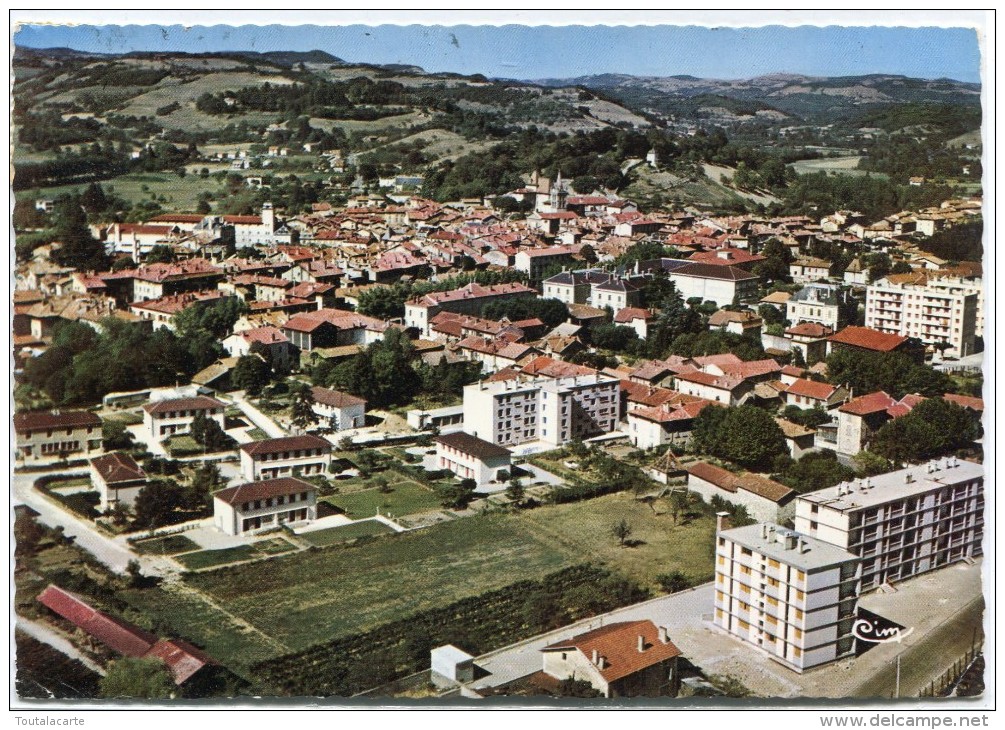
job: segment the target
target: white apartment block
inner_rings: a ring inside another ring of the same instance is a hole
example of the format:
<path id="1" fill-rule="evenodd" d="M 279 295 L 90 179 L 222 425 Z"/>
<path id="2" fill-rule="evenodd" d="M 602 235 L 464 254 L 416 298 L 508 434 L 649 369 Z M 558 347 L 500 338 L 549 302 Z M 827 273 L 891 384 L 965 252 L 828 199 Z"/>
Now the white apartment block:
<path id="1" fill-rule="evenodd" d="M 795 527 L 799 531 L 854 553 L 862 559 L 862 589 L 867 590 L 957 562 L 982 555 L 984 495 L 984 471 L 982 465 L 951 457 L 803 495 L 797 499 Z"/>
<path id="2" fill-rule="evenodd" d="M 225 428 L 225 404 L 217 399 L 205 396 L 162 400 L 153 402 L 144 406 L 144 427 L 152 443 L 158 443 L 176 434 L 190 433 L 193 420 L 200 412 L 208 419 L 216 421 L 221 430 Z"/>
<path id="3" fill-rule="evenodd" d="M 798 672 L 855 654 L 855 641 L 852 633 L 859 591 L 860 567 L 857 556 L 832 544 L 796 533 L 773 524 L 764 523 L 722 531 L 717 534 L 715 592 L 713 621 L 716 626 L 766 652 L 769 657 Z"/>
<path id="4" fill-rule="evenodd" d="M 977 294 L 976 312 L 975 335 L 983 338 L 984 330 L 984 288 L 982 278 L 941 277 L 929 280 L 928 287 L 937 291 L 955 295 Z"/>
<path id="5" fill-rule="evenodd" d="M 472 384 L 464 388 L 464 423 L 466 432 L 497 445 L 510 446 L 538 440 L 557 446 L 574 439 L 583 439 L 613 431 L 617 428 L 620 396 L 620 380 L 599 374 L 567 377 L 544 380 L 524 380 L 516 379 Z"/>
<path id="6" fill-rule="evenodd" d="M 311 435 L 295 436 L 269 439 L 243 444 L 240 448 L 241 476 L 248 481 L 268 480 L 286 477 L 321 475 L 328 472 L 331 464 L 332 444 L 325 439 Z"/>
<path id="7" fill-rule="evenodd" d="M 945 354 L 961 357 L 972 354 L 975 348 L 978 293 L 961 291 L 956 292 L 931 285 L 898 284 L 882 278 L 867 288 L 865 326 L 883 332 L 916 338 L 928 346 L 946 342 L 949 346 Z"/>

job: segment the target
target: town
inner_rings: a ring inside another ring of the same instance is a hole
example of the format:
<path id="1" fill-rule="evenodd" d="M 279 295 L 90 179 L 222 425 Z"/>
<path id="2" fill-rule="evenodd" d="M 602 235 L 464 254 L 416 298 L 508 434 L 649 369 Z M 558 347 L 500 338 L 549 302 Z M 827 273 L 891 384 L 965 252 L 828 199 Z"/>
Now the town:
<path id="1" fill-rule="evenodd" d="M 406 162 L 390 173 L 327 140 L 307 121 L 307 135 L 291 135 L 292 123 L 268 126 L 258 142 L 176 146 L 160 139 L 123 154 L 136 162 L 174 154 L 180 177 L 218 184 L 224 193 L 182 205 L 127 206 L 100 180 L 56 189 L 39 177 L 18 191 L 13 303 L 16 585 L 20 693 L 45 697 L 55 677 L 74 689 L 63 697 L 134 696 L 142 682 L 152 697 L 307 696 L 430 698 L 554 697 L 930 697 L 964 693 L 981 673 L 984 510 L 982 359 L 986 311 L 981 252 L 981 190 L 909 174 L 907 204 L 885 212 L 815 204 L 798 213 L 767 208 L 736 210 L 632 196 L 591 175 L 546 162 L 489 194 L 452 198 L 440 172 Z M 679 164 L 665 139 L 616 161 L 623 169 L 653 175 Z M 202 114 L 224 114 L 263 102 L 245 88 L 191 101 Z M 303 181 L 281 172 L 295 157 L 320 174 L 305 198 Z M 767 183 L 744 185 L 738 166 L 729 185 L 764 196 Z M 226 196 L 239 197 L 253 212 L 227 213 Z M 687 141 L 706 131 L 670 128 Z"/>

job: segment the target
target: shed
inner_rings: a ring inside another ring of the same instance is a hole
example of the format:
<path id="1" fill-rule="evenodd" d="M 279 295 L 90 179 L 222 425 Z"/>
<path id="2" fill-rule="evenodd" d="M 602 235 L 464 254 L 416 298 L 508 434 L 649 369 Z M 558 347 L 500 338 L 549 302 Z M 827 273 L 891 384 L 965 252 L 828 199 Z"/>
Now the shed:
<path id="1" fill-rule="evenodd" d="M 453 645 L 444 645 L 431 650 L 431 668 L 432 682 L 440 684 L 453 684 L 471 682 L 474 678 L 474 657 Z"/>

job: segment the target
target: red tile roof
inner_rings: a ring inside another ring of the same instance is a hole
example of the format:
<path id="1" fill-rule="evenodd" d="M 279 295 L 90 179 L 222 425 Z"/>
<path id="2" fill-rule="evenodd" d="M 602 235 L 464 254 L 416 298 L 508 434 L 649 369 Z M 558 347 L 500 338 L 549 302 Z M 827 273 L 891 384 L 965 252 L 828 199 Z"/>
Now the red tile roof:
<path id="1" fill-rule="evenodd" d="M 907 341 L 908 337 L 885 333 L 870 328 L 853 326 L 849 326 L 827 338 L 831 342 L 848 345 L 865 349 L 883 352 L 889 352 L 895 350 Z"/>
<path id="2" fill-rule="evenodd" d="M 591 662 L 594 650 L 604 661 L 604 668 L 597 670 L 607 682 L 613 682 L 644 670 L 657 664 L 680 656 L 681 652 L 671 641 L 661 641 L 656 625 L 650 620 L 617 622 L 544 647 L 542 651 L 580 650 Z M 639 635 L 643 640 L 643 651 L 639 650 Z"/>
<path id="3" fill-rule="evenodd" d="M 878 391 L 852 399 L 839 408 L 839 411 L 855 415 L 866 415 L 887 410 L 896 404 L 896 400 L 884 391 Z"/>
<path id="4" fill-rule="evenodd" d="M 804 322 L 787 329 L 784 334 L 795 336 L 821 338 L 827 337 L 833 334 L 833 329 L 827 326 L 813 322 Z"/>
<path id="5" fill-rule="evenodd" d="M 15 432 L 22 433 L 46 429 L 63 428 L 75 428 L 101 425 L 101 419 L 96 415 L 87 411 L 39 411 L 37 412 L 29 412 L 15 413 L 13 417 Z"/>
<path id="6" fill-rule="evenodd" d="M 509 456 L 511 452 L 507 449 L 473 435 L 461 431 L 437 436 L 434 441 L 445 446 L 449 447 L 480 460 Z"/>
<path id="7" fill-rule="evenodd" d="M 207 396 L 195 396 L 197 397 L 172 399 L 157 401 L 145 405 L 144 410 L 149 413 L 159 413 L 183 411 L 224 409 L 226 407 L 223 402 Z"/>
<path id="8" fill-rule="evenodd" d="M 825 383 L 804 379 L 798 379 L 788 386 L 785 392 L 789 394 L 798 395 L 815 399 L 825 401 L 833 395 L 836 390 L 835 386 Z"/>
<path id="9" fill-rule="evenodd" d="M 279 453 L 290 451 L 313 449 L 321 449 L 323 453 L 330 453 L 332 449 L 331 443 L 324 439 L 313 435 L 302 435 L 267 439 L 244 444 L 239 448 L 250 455 Z"/>
<path id="10" fill-rule="evenodd" d="M 145 472 L 130 455 L 119 452 L 116 452 L 90 459 L 90 463 L 107 485 L 146 479 Z"/>
<path id="11" fill-rule="evenodd" d="M 50 584 L 39 596 L 37 600 L 54 612 L 119 653 L 132 657 L 140 657 L 147 653 L 157 640 L 156 636 L 124 621 L 115 618 L 90 606 L 83 598 Z"/>
<path id="12" fill-rule="evenodd" d="M 307 491 L 313 492 L 317 490 L 313 484 L 294 477 L 286 477 L 275 479 L 251 482 L 214 492 L 213 497 L 231 505 L 236 505 L 252 501 L 299 493 Z"/>
<path id="13" fill-rule="evenodd" d="M 205 666 L 219 664 L 212 657 L 185 641 L 178 639 L 161 639 L 146 653 L 145 657 L 155 657 L 163 661 L 168 667 L 177 685 L 181 685 Z"/>
<path id="14" fill-rule="evenodd" d="M 367 400 L 343 392 L 317 386 L 311 388 L 312 394 L 316 403 L 329 406 L 336 408 L 343 408 L 356 405 L 366 405 Z"/>
<path id="15" fill-rule="evenodd" d="M 984 402 L 982 398 L 973 397 L 949 393 L 947 393 L 942 397 L 946 400 L 966 408 L 982 413 L 984 409 Z"/>

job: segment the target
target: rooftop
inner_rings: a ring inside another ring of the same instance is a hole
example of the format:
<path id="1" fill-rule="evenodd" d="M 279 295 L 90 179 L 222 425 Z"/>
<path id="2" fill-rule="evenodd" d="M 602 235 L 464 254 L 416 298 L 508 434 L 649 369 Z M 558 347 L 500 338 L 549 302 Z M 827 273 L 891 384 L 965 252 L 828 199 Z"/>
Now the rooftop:
<path id="1" fill-rule="evenodd" d="M 839 564 L 858 560 L 857 556 L 832 544 L 804 535 L 771 523 L 762 523 L 736 528 L 721 532 L 720 536 L 763 555 L 806 572 L 812 572 Z"/>
<path id="2" fill-rule="evenodd" d="M 544 652 L 577 649 L 592 661 L 595 651 L 597 657 L 603 659 L 602 666 L 596 668 L 607 682 L 613 682 L 641 671 L 656 664 L 680 656 L 681 652 L 671 641 L 663 639 L 655 624 L 649 620 L 610 623 L 606 626 L 586 632 L 552 644 L 543 648 Z M 639 637 L 642 637 L 642 649 L 639 648 Z"/>
<path id="3" fill-rule="evenodd" d="M 461 431 L 437 436 L 434 441 L 479 459 L 495 458 L 509 456 L 511 452 L 505 448 L 484 440 L 476 436 Z"/>
<path id="4" fill-rule="evenodd" d="M 241 504 L 246 502 L 293 494 L 308 491 L 314 492 L 316 488 L 313 484 L 294 477 L 282 478 L 252 482 L 223 489 L 214 493 L 213 497 L 230 505 Z"/>

